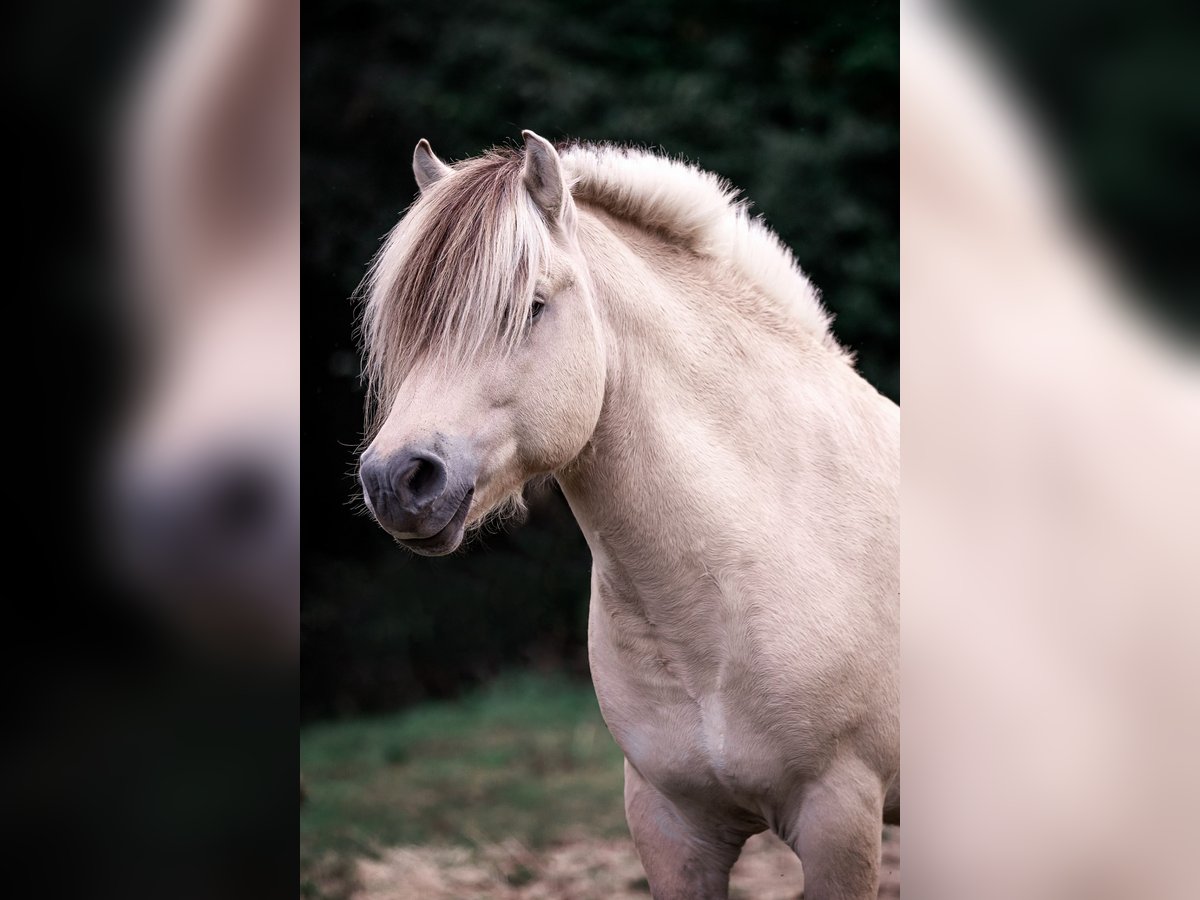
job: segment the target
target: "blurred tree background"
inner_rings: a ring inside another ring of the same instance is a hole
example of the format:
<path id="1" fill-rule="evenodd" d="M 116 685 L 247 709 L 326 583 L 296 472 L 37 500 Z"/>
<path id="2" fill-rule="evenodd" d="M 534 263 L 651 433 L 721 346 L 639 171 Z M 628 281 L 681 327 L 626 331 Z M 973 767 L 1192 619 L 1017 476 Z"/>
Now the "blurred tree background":
<path id="1" fill-rule="evenodd" d="M 898 400 L 898 16 L 895 2 L 775 2 L 536 0 L 508 3 L 407 4 L 382 0 L 323 0 L 305 3 L 303 70 L 303 382 L 304 525 L 302 713 L 308 719 L 379 710 L 456 693 L 506 669 L 534 667 L 585 674 L 589 554 L 572 517 L 553 487 L 533 498 L 527 524 L 483 537 L 453 559 L 427 560 L 400 550 L 357 508 L 354 458 L 361 432 L 363 399 L 351 296 L 379 243 L 415 195 L 410 162 L 415 141 L 426 136 L 443 159 L 462 159 L 531 128 L 554 140 L 567 137 L 648 145 L 720 173 L 742 189 L 795 253 L 835 314 L 838 339 L 856 352 L 863 375 Z"/>

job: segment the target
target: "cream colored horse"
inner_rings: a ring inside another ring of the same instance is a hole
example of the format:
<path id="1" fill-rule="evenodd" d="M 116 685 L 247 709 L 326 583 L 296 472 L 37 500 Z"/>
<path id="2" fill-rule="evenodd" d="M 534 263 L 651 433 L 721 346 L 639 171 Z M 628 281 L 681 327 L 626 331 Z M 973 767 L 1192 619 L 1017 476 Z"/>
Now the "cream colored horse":
<path id="1" fill-rule="evenodd" d="M 636 150 L 586 144 L 559 149 L 528 131 L 523 152 L 500 150 L 448 167 L 421 141 L 413 161 L 422 195 L 391 235 L 368 276 L 364 329 L 377 418 L 360 469 L 367 503 L 383 527 L 416 553 L 443 554 L 458 548 L 464 532 L 516 496 L 532 476 L 554 473 L 594 553 L 589 643 L 593 679 L 605 719 L 626 757 L 625 801 L 629 825 L 656 898 L 725 897 L 729 871 L 747 837 L 770 827 L 800 854 L 809 899 L 875 897 L 883 808 L 899 809 L 898 409 L 863 380 L 831 336 L 815 291 L 776 237 L 749 216 L 728 186 L 710 173 Z"/>

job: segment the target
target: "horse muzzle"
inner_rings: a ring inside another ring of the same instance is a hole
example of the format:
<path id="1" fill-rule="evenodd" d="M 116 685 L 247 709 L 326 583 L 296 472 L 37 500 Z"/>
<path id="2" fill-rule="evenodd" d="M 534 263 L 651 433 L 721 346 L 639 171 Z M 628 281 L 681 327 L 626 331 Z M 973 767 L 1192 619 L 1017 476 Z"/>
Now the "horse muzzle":
<path id="1" fill-rule="evenodd" d="M 478 465 L 472 454 L 447 452 L 447 447 L 435 445 L 426 446 L 408 446 L 388 454 L 379 453 L 369 447 L 360 460 L 360 478 L 366 503 L 380 525 L 404 546 L 418 554 L 434 556 L 452 552 L 461 542 L 468 514 L 474 497 Z"/>

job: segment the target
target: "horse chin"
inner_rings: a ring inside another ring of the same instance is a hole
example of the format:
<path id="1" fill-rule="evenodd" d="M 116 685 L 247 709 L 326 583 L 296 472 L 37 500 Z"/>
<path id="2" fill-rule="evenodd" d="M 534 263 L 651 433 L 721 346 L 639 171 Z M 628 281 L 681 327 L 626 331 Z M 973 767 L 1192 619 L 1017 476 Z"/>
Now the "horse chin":
<path id="1" fill-rule="evenodd" d="M 400 544 L 409 550 L 419 555 L 433 557 L 451 554 L 461 545 L 464 533 L 464 528 L 460 525 L 452 534 L 447 535 L 445 530 L 430 538 L 398 540 Z"/>

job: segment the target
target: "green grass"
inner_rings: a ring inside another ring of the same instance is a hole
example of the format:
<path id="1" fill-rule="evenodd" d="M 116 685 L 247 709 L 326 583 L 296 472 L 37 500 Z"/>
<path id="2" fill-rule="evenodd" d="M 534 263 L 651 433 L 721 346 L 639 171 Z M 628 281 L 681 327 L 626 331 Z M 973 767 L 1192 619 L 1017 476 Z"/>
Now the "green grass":
<path id="1" fill-rule="evenodd" d="M 483 690 L 456 701 L 424 705 L 394 715 L 315 725 L 301 731 L 300 760 L 307 796 L 300 818 L 301 861 L 305 895 L 319 895 L 312 882 L 319 867 L 325 884 L 355 857 L 397 844 L 454 843 L 472 845 L 515 837 L 534 849 L 572 832 L 608 837 L 626 834 L 622 796 L 622 755 L 605 728 L 591 687 L 562 679 L 523 675 L 504 678 Z"/>

